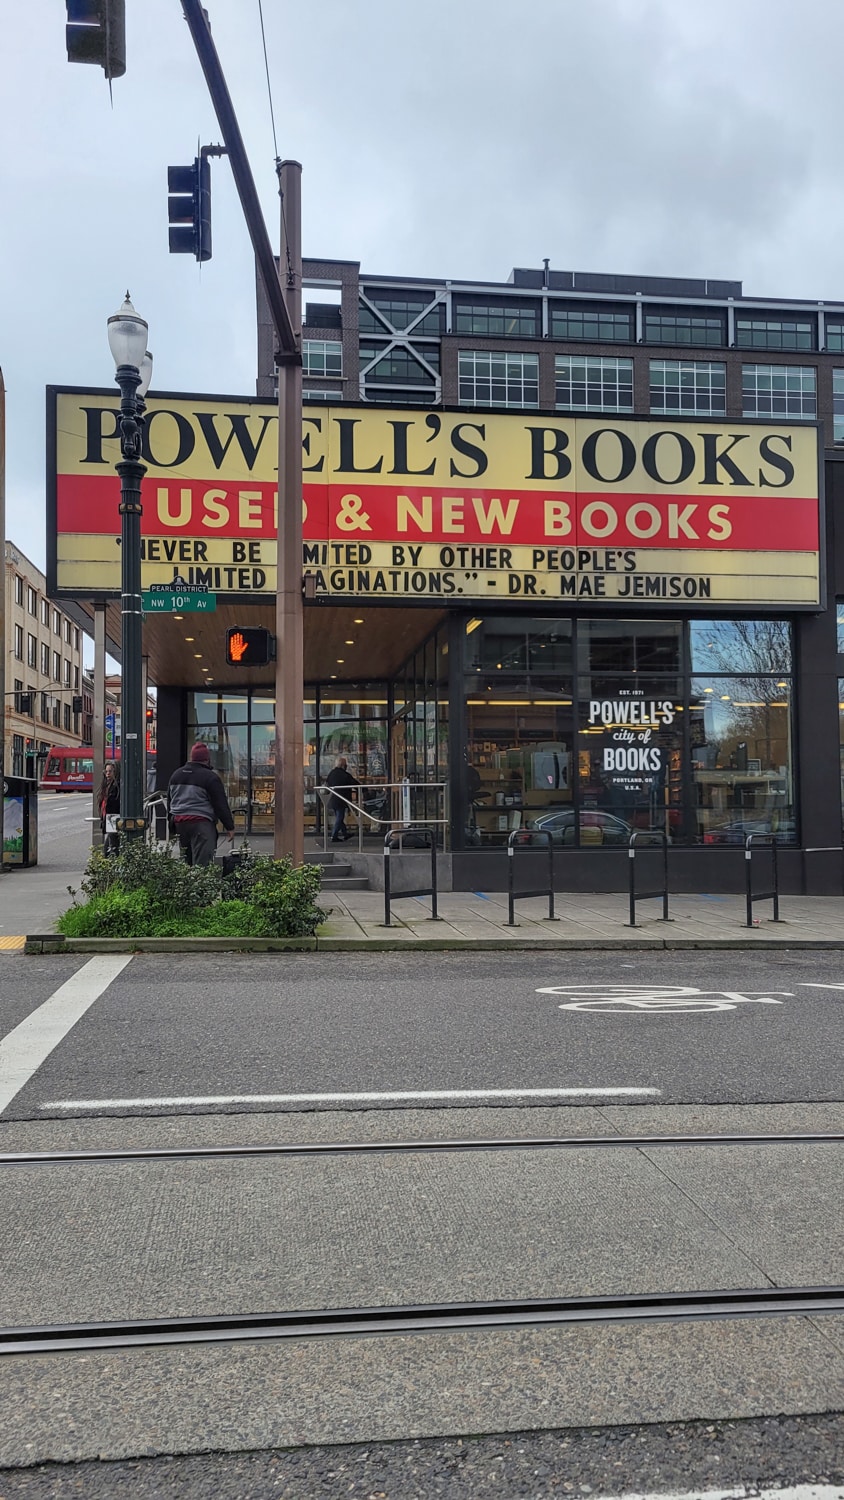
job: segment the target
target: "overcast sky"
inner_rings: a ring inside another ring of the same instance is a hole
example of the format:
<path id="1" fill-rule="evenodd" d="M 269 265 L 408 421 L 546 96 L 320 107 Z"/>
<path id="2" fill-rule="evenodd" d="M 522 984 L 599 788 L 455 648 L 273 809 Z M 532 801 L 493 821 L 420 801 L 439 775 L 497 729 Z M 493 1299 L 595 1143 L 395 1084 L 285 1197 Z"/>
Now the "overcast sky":
<path id="1" fill-rule="evenodd" d="M 366 272 L 505 280 L 514 264 L 588 270 L 738 278 L 752 294 L 832 299 L 844 297 L 844 101 L 840 73 L 844 8 L 837 0 L 542 0 L 311 0 L 263 0 L 278 152 L 302 161 L 304 254 L 360 260 Z M 113 108 L 102 71 L 65 61 L 65 0 L 0 0 L 0 359 L 7 388 L 7 533 L 39 566 L 44 564 L 44 388 L 48 383 L 109 386 L 114 375 L 105 326 L 127 287 L 150 328 L 155 390 L 254 394 L 256 373 L 254 273 L 249 242 L 226 160 L 212 162 L 213 258 L 200 269 L 192 257 L 168 255 L 166 167 L 191 162 L 198 146 L 220 138 L 179 0 L 127 0 L 127 74 L 113 84 Z M 248 149 L 274 248 L 279 240 L 274 148 L 257 0 L 206 0 L 212 28 Z"/>

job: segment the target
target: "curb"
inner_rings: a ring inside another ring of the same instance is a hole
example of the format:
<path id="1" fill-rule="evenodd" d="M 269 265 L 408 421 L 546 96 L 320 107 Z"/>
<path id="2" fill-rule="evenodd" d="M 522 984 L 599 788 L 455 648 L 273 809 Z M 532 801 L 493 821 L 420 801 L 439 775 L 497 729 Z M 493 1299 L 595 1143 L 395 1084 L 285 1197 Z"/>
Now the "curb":
<path id="1" fill-rule="evenodd" d="M 844 950 L 844 939 L 740 937 L 728 938 L 637 937 L 599 938 L 574 937 L 525 939 L 502 934 L 502 938 L 484 939 L 391 937 L 377 938 L 351 938 L 326 936 L 309 938 L 69 938 L 59 934 L 35 934 L 26 936 L 23 952 L 28 955 L 118 953 L 225 953 L 437 952 L 662 951 L 693 950 Z"/>

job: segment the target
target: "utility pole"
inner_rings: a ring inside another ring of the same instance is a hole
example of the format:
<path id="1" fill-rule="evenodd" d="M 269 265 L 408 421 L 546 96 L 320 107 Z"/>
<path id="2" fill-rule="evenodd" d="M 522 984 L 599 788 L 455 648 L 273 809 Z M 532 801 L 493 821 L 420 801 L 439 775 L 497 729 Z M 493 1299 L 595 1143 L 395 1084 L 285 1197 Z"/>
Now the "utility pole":
<path id="1" fill-rule="evenodd" d="M 2 561 L 0 572 L 0 780 L 5 770 L 5 688 L 6 642 L 6 580 L 7 574 L 5 552 L 5 463 L 6 453 L 5 430 L 5 385 L 1 367 L 0 369 L 0 557 Z"/>
<path id="2" fill-rule="evenodd" d="M 290 855 L 298 865 L 303 859 L 303 661 L 301 413 L 301 165 L 294 162 L 279 163 L 282 216 L 282 253 L 279 273 L 268 236 L 243 140 L 201 0 L 180 0 L 207 83 L 232 170 L 272 318 L 279 349 L 279 503 L 277 577 L 276 740 L 274 856 Z"/>
<path id="3" fill-rule="evenodd" d="M 281 205 L 281 249 L 279 272 L 288 314 L 299 348 L 294 354 L 278 353 L 279 479 L 277 538 L 276 655 L 275 677 L 276 729 L 274 825 L 274 857 L 290 856 L 297 866 L 304 859 L 303 751 L 303 702 L 304 682 L 302 567 L 302 395 L 301 322 L 302 263 L 301 254 L 301 164 L 286 159 L 278 167 Z"/>

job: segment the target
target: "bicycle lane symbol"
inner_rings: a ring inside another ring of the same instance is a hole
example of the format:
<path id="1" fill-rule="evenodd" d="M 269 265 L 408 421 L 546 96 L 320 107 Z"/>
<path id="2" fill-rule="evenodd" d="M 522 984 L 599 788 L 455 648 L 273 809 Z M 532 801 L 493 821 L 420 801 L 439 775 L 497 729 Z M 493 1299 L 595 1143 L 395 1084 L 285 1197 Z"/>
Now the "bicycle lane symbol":
<path id="1" fill-rule="evenodd" d="M 691 986 L 577 984 L 542 987 L 536 993 L 570 997 L 559 1004 L 558 1009 L 603 1014 L 696 1014 L 731 1011 L 748 1004 L 781 1005 L 784 998 L 793 998 L 793 992 L 742 992 L 726 990 L 704 990 Z"/>

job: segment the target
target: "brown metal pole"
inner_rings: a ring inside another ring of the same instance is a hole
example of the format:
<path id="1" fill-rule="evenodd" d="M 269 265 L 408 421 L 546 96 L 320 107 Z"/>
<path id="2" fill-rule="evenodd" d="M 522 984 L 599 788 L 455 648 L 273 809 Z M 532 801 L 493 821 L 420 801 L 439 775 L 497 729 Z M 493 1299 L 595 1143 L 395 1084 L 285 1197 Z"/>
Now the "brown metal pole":
<path id="1" fill-rule="evenodd" d="M 106 645 L 106 604 L 94 603 L 94 638 L 92 750 L 93 768 L 93 804 L 92 845 L 102 847 L 103 838 L 99 820 L 98 793 L 104 775 L 106 698 L 105 689 Z M 112 754 L 115 747 L 112 741 Z"/>
<path id="2" fill-rule="evenodd" d="M 290 856 L 297 866 L 304 858 L 303 703 L 304 682 L 302 566 L 302 446 L 301 294 L 302 284 L 301 236 L 301 164 L 284 160 L 279 169 L 281 204 L 281 250 L 279 274 L 286 305 L 299 349 L 291 356 L 280 350 L 278 370 L 279 455 L 276 630 L 277 642 L 275 693 L 276 699 L 276 732 L 274 857 Z"/>

